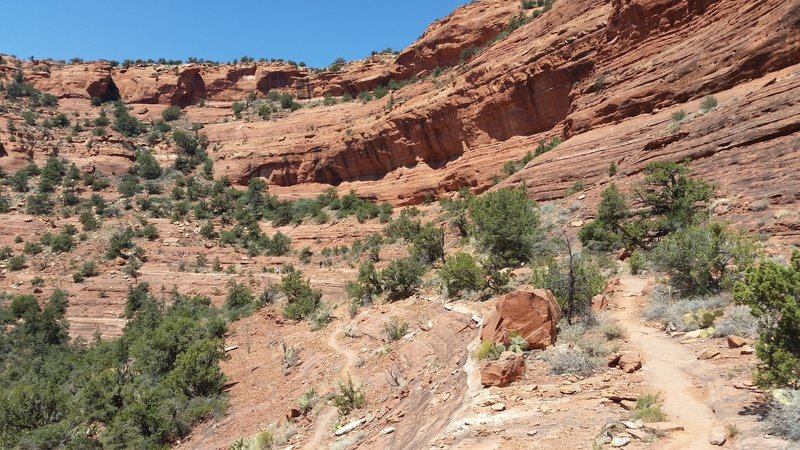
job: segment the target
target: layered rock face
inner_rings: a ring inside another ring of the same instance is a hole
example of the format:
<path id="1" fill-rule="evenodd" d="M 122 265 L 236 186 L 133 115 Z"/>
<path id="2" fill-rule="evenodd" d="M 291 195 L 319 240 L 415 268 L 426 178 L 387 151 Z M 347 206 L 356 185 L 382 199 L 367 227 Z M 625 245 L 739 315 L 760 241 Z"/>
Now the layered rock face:
<path id="1" fill-rule="evenodd" d="M 793 204 L 800 193 L 800 182 L 793 176 L 798 146 L 797 101 L 800 85 L 800 7 L 794 2 L 767 0 L 744 7 L 733 2 L 662 0 L 559 0 L 547 11 L 466 62 L 440 75 L 409 85 L 380 100 L 304 109 L 274 120 L 253 122 L 208 120 L 204 131 L 214 145 L 217 173 L 243 184 L 253 177 L 264 177 L 276 194 L 288 196 L 308 196 L 332 185 L 398 204 L 413 204 L 466 187 L 478 192 L 491 188 L 506 161 L 519 160 L 542 140 L 558 136 L 565 140 L 559 147 L 534 159 L 500 186 L 523 185 L 538 201 L 559 198 L 577 180 L 592 189 L 613 181 L 607 174 L 611 161 L 619 167 L 615 182 L 628 184 L 650 160 L 694 160 L 693 167 L 699 174 L 719 184 L 723 194 L 749 201 L 766 196 L 781 204 Z M 531 11 L 520 11 L 517 0 L 482 0 L 459 9 L 447 18 L 433 24 L 420 39 L 394 58 L 384 54 L 345 66 L 344 71 L 316 73 L 286 65 L 139 67 L 118 70 L 102 64 L 72 65 L 30 76 L 34 85 L 63 97 L 119 96 L 128 103 L 191 105 L 201 99 L 229 102 L 276 89 L 291 92 L 299 99 L 355 93 L 457 63 L 463 49 L 485 45 L 517 14 L 532 15 Z M 713 94 L 719 103 L 716 109 L 699 115 L 700 100 Z M 671 126 L 671 113 L 683 110 L 689 115 L 677 127 Z M 786 233 L 796 233 L 795 224 L 787 223 Z"/>

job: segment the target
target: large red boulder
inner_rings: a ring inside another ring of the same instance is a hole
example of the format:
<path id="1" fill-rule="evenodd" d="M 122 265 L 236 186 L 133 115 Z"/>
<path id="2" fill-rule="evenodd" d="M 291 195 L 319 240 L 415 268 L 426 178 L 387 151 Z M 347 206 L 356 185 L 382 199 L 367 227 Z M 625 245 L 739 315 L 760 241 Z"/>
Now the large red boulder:
<path id="1" fill-rule="evenodd" d="M 538 289 L 531 292 L 527 291 L 517 291 L 506 295 L 498 300 L 494 311 L 489 314 L 484 323 L 480 336 L 482 341 L 509 344 L 511 333 L 516 332 L 526 340 L 531 349 L 543 349 L 555 342 L 557 325 L 562 317 L 561 309 L 552 293 L 548 290 Z"/>

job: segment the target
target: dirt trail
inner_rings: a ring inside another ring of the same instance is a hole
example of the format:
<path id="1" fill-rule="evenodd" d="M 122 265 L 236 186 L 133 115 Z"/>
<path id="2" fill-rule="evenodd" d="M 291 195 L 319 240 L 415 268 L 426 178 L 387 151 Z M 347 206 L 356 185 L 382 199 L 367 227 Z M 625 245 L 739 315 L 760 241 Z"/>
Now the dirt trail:
<path id="1" fill-rule="evenodd" d="M 338 411 L 334 406 L 329 406 L 320 412 L 313 426 L 314 431 L 310 439 L 302 448 L 315 450 L 321 448 L 321 443 L 329 432 L 330 426 L 337 419 Z M 327 345 L 344 359 L 338 376 L 343 380 L 350 376 L 350 369 L 354 367 L 357 359 L 356 352 L 340 345 L 337 339 L 341 332 L 341 328 L 330 334 L 327 340 Z M 358 383 L 354 377 L 353 382 Z"/>
<path id="2" fill-rule="evenodd" d="M 649 384 L 655 389 L 661 391 L 664 401 L 663 409 L 669 415 L 669 420 L 684 426 L 685 432 L 675 433 L 663 448 L 680 449 L 702 449 L 715 448 L 708 443 L 708 436 L 715 424 L 714 414 L 706 402 L 704 396 L 698 393 L 687 370 L 693 364 L 697 364 L 696 356 L 684 346 L 663 336 L 661 332 L 640 323 L 640 307 L 644 297 L 643 291 L 648 281 L 629 275 L 623 275 L 620 280 L 620 290 L 614 295 L 614 302 L 619 308 L 614 314 L 619 323 L 627 332 L 630 343 L 640 351 L 644 359 L 643 371 Z"/>

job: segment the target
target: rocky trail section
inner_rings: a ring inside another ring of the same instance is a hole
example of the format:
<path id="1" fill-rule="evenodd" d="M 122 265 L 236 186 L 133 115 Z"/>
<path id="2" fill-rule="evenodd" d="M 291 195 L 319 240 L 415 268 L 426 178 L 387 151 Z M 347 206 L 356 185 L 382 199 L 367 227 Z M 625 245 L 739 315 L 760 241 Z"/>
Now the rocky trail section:
<path id="1" fill-rule="evenodd" d="M 674 435 L 662 448 L 681 449 L 702 449 L 713 448 L 708 442 L 708 434 L 714 429 L 716 420 L 713 411 L 706 402 L 707 392 L 695 382 L 686 369 L 692 365 L 698 364 L 696 355 L 680 344 L 660 335 L 660 331 L 640 324 L 638 301 L 645 297 L 644 291 L 647 285 L 647 280 L 631 276 L 621 276 L 619 288 L 612 300 L 621 310 L 616 311 L 615 317 L 620 325 L 627 333 L 629 341 L 641 354 L 645 363 L 642 370 L 649 385 L 660 392 L 664 401 L 664 409 L 671 421 L 683 426 L 685 432 Z"/>

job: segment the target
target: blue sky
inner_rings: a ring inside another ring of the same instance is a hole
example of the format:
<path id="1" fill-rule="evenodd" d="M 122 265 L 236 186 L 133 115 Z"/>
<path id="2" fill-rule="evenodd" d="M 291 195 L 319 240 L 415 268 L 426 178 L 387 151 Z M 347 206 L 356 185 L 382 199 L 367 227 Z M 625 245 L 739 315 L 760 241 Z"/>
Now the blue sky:
<path id="1" fill-rule="evenodd" d="M 443 17 L 468 0 L 434 0 L 372 1 L 367 0 L 287 1 L 132 0 L 126 1 L 104 0 L 24 0 L 3 2 L 3 23 L 0 29 L 0 53 L 13 54 L 21 58 L 91 59 L 186 59 L 191 56 L 222 61 L 228 61 L 242 56 L 290 59 L 317 67 L 326 66 L 336 58 L 357 59 L 365 57 L 372 51 L 387 48 L 402 49 L 415 40 L 433 20 Z"/>

